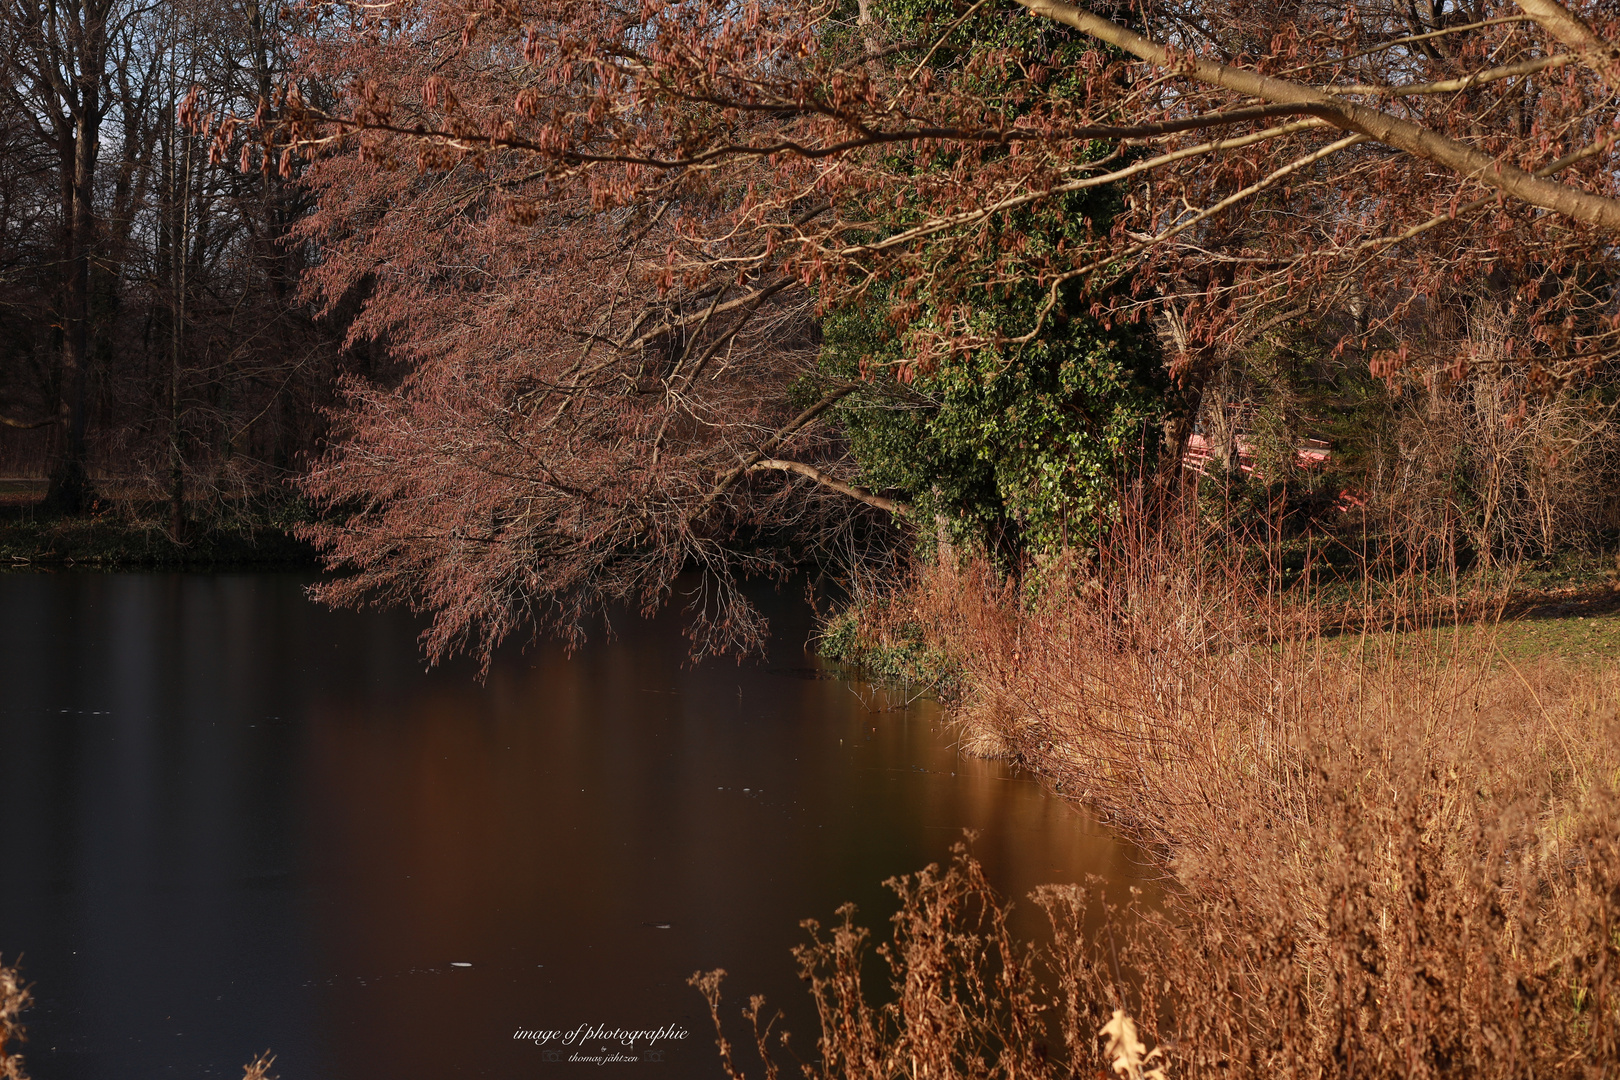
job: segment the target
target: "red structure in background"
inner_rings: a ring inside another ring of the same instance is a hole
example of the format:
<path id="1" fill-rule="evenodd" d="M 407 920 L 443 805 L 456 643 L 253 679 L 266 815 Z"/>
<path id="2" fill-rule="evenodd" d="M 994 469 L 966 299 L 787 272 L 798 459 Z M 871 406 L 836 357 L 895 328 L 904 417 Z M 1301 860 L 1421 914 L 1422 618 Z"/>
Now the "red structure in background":
<path id="1" fill-rule="evenodd" d="M 1254 445 L 1247 436 L 1248 420 L 1252 420 L 1255 411 L 1252 406 L 1229 404 L 1226 413 L 1233 418 L 1228 445 L 1222 449 L 1199 424 L 1189 439 L 1182 456 L 1182 467 L 1203 476 L 1209 475 L 1210 464 L 1218 459 L 1235 460 L 1243 476 L 1256 475 L 1264 481 L 1264 473 L 1256 473 Z M 1308 436 L 1295 447 L 1295 463 L 1303 470 L 1325 470 L 1332 460 L 1333 451 L 1331 441 Z M 1336 507 L 1343 512 L 1366 506 L 1366 495 L 1353 490 L 1343 489 L 1338 493 Z"/>
<path id="2" fill-rule="evenodd" d="M 1217 456 L 1217 449 L 1202 431 L 1194 431 L 1183 454 L 1183 467 L 1207 476 L 1208 463 Z M 1331 459 L 1331 444 L 1324 440 L 1309 438 L 1303 440 L 1296 450 L 1296 462 L 1301 468 L 1310 469 L 1324 468 Z M 1227 452 L 1228 456 L 1235 450 L 1239 467 L 1246 476 L 1254 473 L 1253 445 L 1241 433 L 1234 435 Z"/>

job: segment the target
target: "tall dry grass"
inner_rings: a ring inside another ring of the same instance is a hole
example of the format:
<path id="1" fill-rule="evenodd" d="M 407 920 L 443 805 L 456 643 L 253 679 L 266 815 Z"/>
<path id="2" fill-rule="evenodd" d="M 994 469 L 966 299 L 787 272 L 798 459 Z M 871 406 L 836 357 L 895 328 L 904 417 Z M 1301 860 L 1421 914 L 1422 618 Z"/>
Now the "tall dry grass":
<path id="1" fill-rule="evenodd" d="M 1203 899 L 1185 892 L 1162 908 L 1113 911 L 1085 886 L 1045 886 L 1031 897 L 1050 919 L 1051 935 L 1039 943 L 1018 939 L 1008 930 L 1007 908 L 964 846 L 951 864 L 891 882 L 903 900 L 889 939 L 876 947 L 888 984 L 875 988 L 865 972 L 871 937 L 847 906 L 829 932 L 808 921 L 811 941 L 796 952 L 820 1015 L 815 1054 L 798 1069 L 807 1080 L 891 1080 L 895 1078 L 1033 1080 L 1118 1075 L 1134 1080 L 1180 1077 L 1608 1077 L 1620 1061 L 1615 932 L 1620 859 L 1613 831 L 1594 821 L 1572 840 L 1589 850 L 1585 863 L 1560 869 L 1556 894 L 1545 894 L 1502 847 L 1488 847 L 1460 879 L 1443 879 L 1409 827 L 1393 881 L 1356 854 L 1321 871 L 1329 906 L 1322 911 L 1271 890 L 1249 898 Z M 792 1048 L 757 996 L 743 1012 L 767 1080 L 780 1076 L 776 1058 Z M 721 970 L 692 977 L 709 1003 L 727 1077 L 749 1076 L 728 1040 L 720 996 Z M 1344 835 L 1352 843 L 1379 844 L 1404 835 L 1372 823 Z"/>
<path id="2" fill-rule="evenodd" d="M 1053 938 L 1039 948 L 1009 940 L 995 899 L 970 859 L 898 884 L 904 902 L 889 949 L 892 1004 L 872 1007 L 858 977 L 863 933 L 848 920 L 800 954 L 823 1014 L 819 1077 L 1124 1075 L 1448 1077 L 1617 1076 L 1620 1068 L 1620 672 L 1553 658 L 1517 665 L 1495 648 L 1495 625 L 1459 616 L 1491 610 L 1499 595 L 1461 595 L 1432 575 L 1367 576 L 1359 601 L 1328 603 L 1318 590 L 1278 587 L 1274 552 L 1187 522 L 1154 530 L 1131 514 L 1091 561 L 1057 560 L 1009 583 L 974 561 L 942 561 L 863 616 L 867 634 L 922 637 L 960 671 L 957 711 L 964 747 L 1017 760 L 1130 831 L 1162 860 L 1169 894 L 1162 907 L 1098 918 L 1099 901 L 1084 889 L 1050 887 L 1034 897 L 1052 918 Z"/>

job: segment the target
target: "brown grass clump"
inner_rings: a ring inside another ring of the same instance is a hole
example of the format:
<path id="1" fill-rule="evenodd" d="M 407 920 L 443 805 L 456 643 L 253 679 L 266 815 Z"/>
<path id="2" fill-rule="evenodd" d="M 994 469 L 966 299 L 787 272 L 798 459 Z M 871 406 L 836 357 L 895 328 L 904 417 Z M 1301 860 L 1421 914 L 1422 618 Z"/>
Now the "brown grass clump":
<path id="1" fill-rule="evenodd" d="M 255 1056 L 244 1068 L 243 1080 L 276 1080 L 275 1076 L 269 1071 L 276 1057 L 267 1050 Z"/>
<path id="2" fill-rule="evenodd" d="M 800 953 L 823 1015 L 819 1077 L 1092 1075 L 1457 1077 L 1616 1076 L 1620 1069 L 1620 671 L 1548 658 L 1516 663 L 1495 648 L 1495 626 L 1458 617 L 1491 608 L 1501 597 L 1443 594 L 1421 573 L 1366 580 L 1359 603 L 1329 607 L 1317 592 L 1279 589 L 1262 550 L 1241 550 L 1214 534 L 1123 529 L 1090 563 L 1059 559 L 1010 584 L 974 562 L 933 566 L 867 622 L 872 634 L 919 634 L 958 669 L 963 745 L 1007 756 L 1043 774 L 1058 791 L 1096 807 L 1162 857 L 1169 887 L 1161 908 L 1106 913 L 1086 889 L 1048 886 L 1034 897 L 1052 920 L 1053 939 L 1039 948 L 1009 941 L 998 905 L 969 859 L 899 884 L 904 903 L 888 953 L 894 1004 L 865 1006 L 857 959 L 866 939 L 850 920 Z"/>
<path id="3" fill-rule="evenodd" d="M 0 961 L 0 1080 L 26 1080 L 22 1056 L 11 1047 L 12 1041 L 21 1042 L 25 1036 L 18 1019 L 19 1015 L 29 1007 L 32 1001 L 29 989 L 24 985 L 16 968 L 6 966 Z"/>
<path id="4" fill-rule="evenodd" d="M 1370 813 L 1412 802 L 1422 810 L 1425 837 L 1452 849 L 1476 832 L 1524 815 L 1549 843 L 1589 796 L 1620 781 L 1620 673 L 1549 657 L 1516 662 L 1497 651 L 1494 624 L 1439 625 L 1415 605 L 1419 625 L 1391 616 L 1401 633 L 1365 630 L 1326 634 L 1300 628 L 1321 612 L 1292 612 L 1263 596 L 1216 595 L 1173 571 L 1108 588 L 1055 575 L 1025 604 L 976 566 L 958 574 L 933 573 L 911 597 L 963 673 L 958 715 L 964 744 L 1015 758 L 1048 777 L 1057 789 L 1093 805 L 1164 854 L 1184 881 L 1211 873 L 1210 887 L 1232 887 L 1250 865 L 1274 873 L 1261 853 L 1312 844 L 1347 790 Z"/>

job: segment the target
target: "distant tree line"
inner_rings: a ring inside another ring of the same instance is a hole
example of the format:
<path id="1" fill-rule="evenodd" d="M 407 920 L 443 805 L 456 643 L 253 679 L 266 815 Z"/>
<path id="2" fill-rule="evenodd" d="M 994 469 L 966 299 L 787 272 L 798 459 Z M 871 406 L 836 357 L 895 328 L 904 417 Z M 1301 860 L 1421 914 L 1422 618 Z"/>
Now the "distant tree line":
<path id="1" fill-rule="evenodd" d="M 167 502 L 177 532 L 188 510 L 254 495 L 302 467 L 322 423 L 313 406 L 328 400 L 339 356 L 334 329 L 318 325 L 298 294 L 313 248 L 295 233 L 313 198 L 294 176 L 242 169 L 196 130 L 198 119 L 253 113 L 288 79 L 293 56 L 294 12 L 269 0 L 5 0 L 0 5 L 0 403 L 0 474 L 49 476 L 45 510 L 78 514 L 100 495 Z"/>

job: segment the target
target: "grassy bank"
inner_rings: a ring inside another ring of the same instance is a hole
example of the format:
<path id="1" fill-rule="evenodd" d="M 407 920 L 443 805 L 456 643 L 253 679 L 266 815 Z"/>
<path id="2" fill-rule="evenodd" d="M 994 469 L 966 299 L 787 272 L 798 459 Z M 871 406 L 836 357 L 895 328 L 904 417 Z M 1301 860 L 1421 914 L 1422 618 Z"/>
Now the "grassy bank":
<path id="1" fill-rule="evenodd" d="M 42 514 L 36 507 L 38 492 L 14 483 L 0 495 L 0 570 L 20 571 L 79 568 L 189 570 L 231 568 L 256 569 L 310 567 L 317 564 L 313 549 L 292 535 L 292 529 L 304 519 L 302 506 L 286 498 L 191 506 L 178 537 L 170 525 L 168 505 L 129 498 L 104 500 L 80 517 L 55 517 Z"/>

